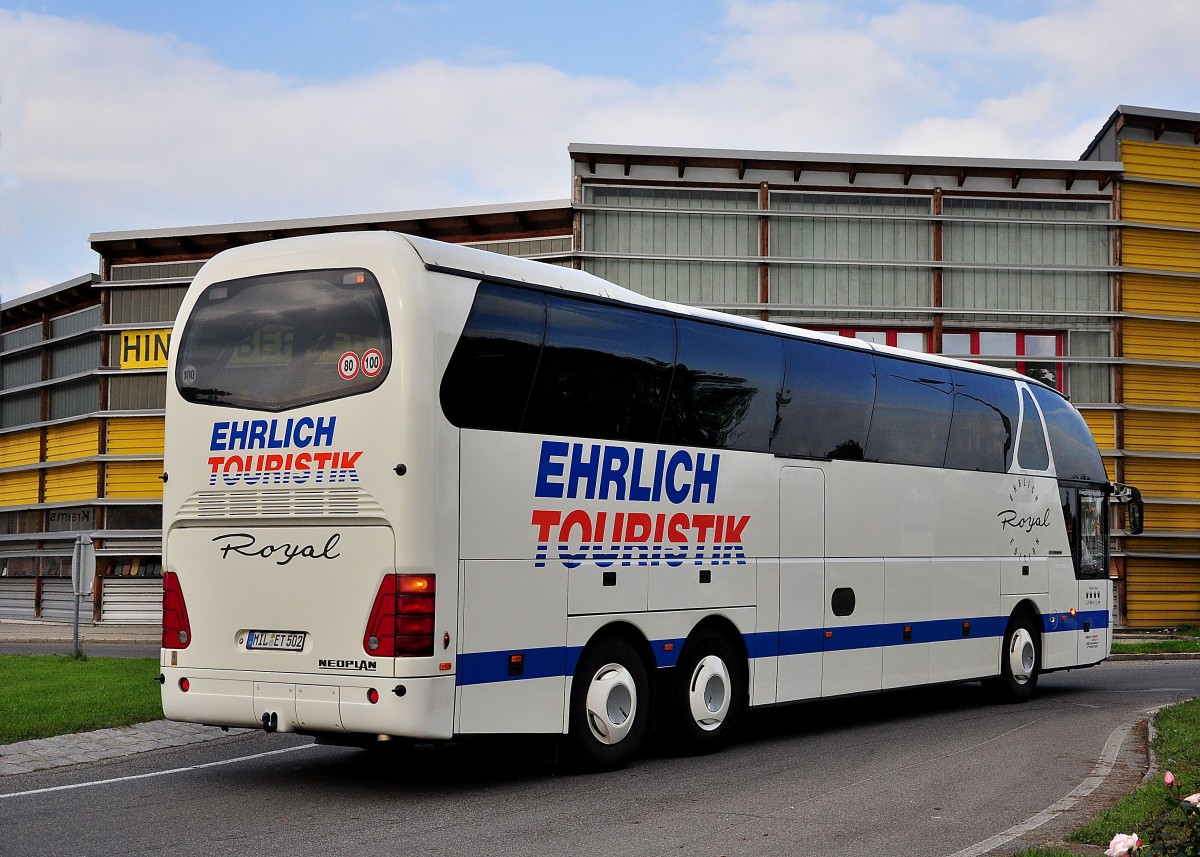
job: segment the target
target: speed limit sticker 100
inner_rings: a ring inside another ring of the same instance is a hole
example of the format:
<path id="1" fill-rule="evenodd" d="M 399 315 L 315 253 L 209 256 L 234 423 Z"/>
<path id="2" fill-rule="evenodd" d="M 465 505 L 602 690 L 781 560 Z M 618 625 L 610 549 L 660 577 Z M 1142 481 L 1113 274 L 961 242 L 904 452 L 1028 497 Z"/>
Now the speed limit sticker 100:
<path id="1" fill-rule="evenodd" d="M 378 376 L 383 367 L 383 357 L 379 349 L 372 348 L 363 353 L 361 360 L 355 352 L 346 352 L 340 358 L 338 367 L 341 378 L 348 381 L 356 377 L 360 370 L 365 377 L 372 378 Z"/>

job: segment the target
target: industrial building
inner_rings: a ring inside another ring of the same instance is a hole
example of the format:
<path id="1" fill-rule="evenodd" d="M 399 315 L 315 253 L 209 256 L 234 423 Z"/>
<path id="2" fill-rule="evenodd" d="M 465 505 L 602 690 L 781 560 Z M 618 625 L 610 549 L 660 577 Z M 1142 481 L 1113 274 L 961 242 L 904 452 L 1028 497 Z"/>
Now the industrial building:
<path id="1" fill-rule="evenodd" d="M 1134 537 L 1114 528 L 1121 622 L 1137 627 L 1200 623 L 1200 114 L 1121 106 L 1077 161 L 880 156 L 574 144 L 569 149 L 573 177 L 568 201 L 93 234 L 101 270 L 0 307 L 0 616 L 62 618 L 70 606 L 69 565 L 75 536 L 93 536 L 101 571 L 92 620 L 158 622 L 162 427 L 167 341 L 186 286 L 206 259 L 226 248 L 268 239 L 330 231 L 393 230 L 576 267 L 647 295 L 937 353 L 1007 366 L 1064 390 L 1086 416 L 1113 479 L 1139 486 L 1146 500 L 1146 534 Z"/>

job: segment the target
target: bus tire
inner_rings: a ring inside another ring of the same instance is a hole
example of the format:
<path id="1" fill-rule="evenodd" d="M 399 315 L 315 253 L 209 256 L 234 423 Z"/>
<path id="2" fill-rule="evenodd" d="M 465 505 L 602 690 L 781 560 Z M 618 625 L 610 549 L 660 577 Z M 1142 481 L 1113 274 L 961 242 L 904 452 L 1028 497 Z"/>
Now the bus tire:
<path id="1" fill-rule="evenodd" d="M 1033 618 L 1026 612 L 1019 612 L 1012 616 L 1006 629 L 1001 657 L 1001 671 L 999 677 L 991 681 L 991 689 L 1000 700 L 1007 702 L 1023 702 L 1032 697 L 1036 687 L 1041 666 L 1040 637 Z"/>
<path id="2" fill-rule="evenodd" d="M 623 639 L 610 636 L 586 647 L 574 673 L 570 699 L 570 722 L 568 734 L 569 758 L 576 766 L 588 770 L 610 770 L 620 767 L 637 752 L 646 733 L 651 707 L 649 683 L 645 664 L 633 646 Z"/>
<path id="3" fill-rule="evenodd" d="M 723 744 L 733 730 L 745 705 L 746 687 L 740 658 L 726 637 L 713 628 L 701 630 L 688 640 L 668 683 L 661 731 L 666 742 L 687 753 L 713 752 Z"/>

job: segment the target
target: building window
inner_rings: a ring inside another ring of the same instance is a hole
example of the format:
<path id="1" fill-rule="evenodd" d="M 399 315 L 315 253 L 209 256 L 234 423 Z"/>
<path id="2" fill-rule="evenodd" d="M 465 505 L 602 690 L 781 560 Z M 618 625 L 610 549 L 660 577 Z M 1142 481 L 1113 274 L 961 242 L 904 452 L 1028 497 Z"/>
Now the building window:
<path id="1" fill-rule="evenodd" d="M 9 557 L 0 559 L 0 577 L 35 577 L 38 572 L 38 559 L 31 556 L 23 556 L 19 557 Z"/>
<path id="2" fill-rule="evenodd" d="M 929 353 L 929 332 L 922 330 L 872 329 L 836 328 L 825 331 L 875 344 L 886 345 L 920 353 Z"/>
<path id="3" fill-rule="evenodd" d="M 942 338 L 942 353 L 948 356 L 974 360 L 1010 369 L 1062 391 L 1063 365 L 1060 359 L 1062 355 L 1063 335 L 1058 333 L 1031 333 L 1007 331 L 946 331 Z"/>
<path id="4" fill-rule="evenodd" d="M 41 512 L 37 510 L 21 510 L 0 512 L 0 534 L 11 535 L 41 532 Z"/>
<path id="5" fill-rule="evenodd" d="M 159 578 L 162 574 L 162 560 L 158 557 L 130 556 L 114 558 L 108 568 L 100 572 L 106 577 L 143 578 Z"/>
<path id="6" fill-rule="evenodd" d="M 108 508 L 106 514 L 106 527 L 111 530 L 159 530 L 162 526 L 162 510 L 161 506 L 141 505 L 123 505 Z"/>

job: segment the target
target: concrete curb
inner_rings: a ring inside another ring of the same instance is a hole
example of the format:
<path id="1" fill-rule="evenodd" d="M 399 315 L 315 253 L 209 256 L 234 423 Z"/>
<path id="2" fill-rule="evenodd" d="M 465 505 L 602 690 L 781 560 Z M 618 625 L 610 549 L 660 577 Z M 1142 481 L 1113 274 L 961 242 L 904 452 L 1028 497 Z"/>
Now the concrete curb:
<path id="1" fill-rule="evenodd" d="M 231 729 L 227 733 L 215 727 L 159 720 L 146 723 L 0 745 L 0 778 L 13 775 L 117 758 L 152 750 L 176 747 L 222 739 L 252 731 L 244 729 Z"/>
<path id="2" fill-rule="evenodd" d="M 49 622 L 40 620 L 0 619 L 0 643 L 71 643 L 74 638 L 73 623 Z M 98 625 L 81 623 L 79 627 L 79 638 L 82 643 L 155 643 L 161 640 L 161 627 L 156 625 Z"/>

